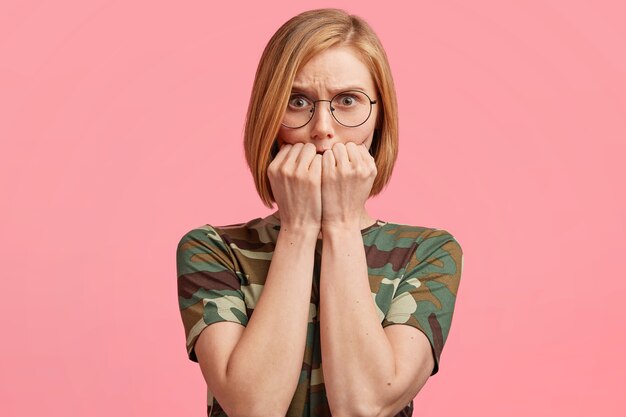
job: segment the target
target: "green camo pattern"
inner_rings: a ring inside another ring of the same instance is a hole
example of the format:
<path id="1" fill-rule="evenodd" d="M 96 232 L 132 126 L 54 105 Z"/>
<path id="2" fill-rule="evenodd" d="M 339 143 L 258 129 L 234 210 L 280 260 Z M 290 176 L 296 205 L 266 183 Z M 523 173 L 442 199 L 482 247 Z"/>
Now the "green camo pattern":
<path id="1" fill-rule="evenodd" d="M 454 237 L 445 230 L 397 224 L 377 220 L 374 224 L 362 230 L 372 296 L 375 302 L 382 327 L 395 324 L 410 325 L 422 331 L 430 340 L 435 364 L 432 375 L 438 372 L 442 350 L 449 333 L 462 270 L 462 249 Z M 185 333 L 187 354 L 190 360 L 198 362 L 194 349 L 195 342 L 204 328 L 213 323 L 227 321 L 247 325 L 262 292 L 280 229 L 280 221 L 271 215 L 244 223 L 222 226 L 203 225 L 188 232 L 181 238 L 177 248 L 178 301 Z M 322 240 L 318 239 L 315 252 L 315 260 L 307 339 L 300 380 L 287 414 L 288 417 L 318 417 L 331 416 L 326 397 L 323 378 L 318 316 L 321 251 Z M 209 390 L 207 396 L 207 416 L 212 417 L 228 417 Z M 412 400 L 397 416 L 412 416 L 413 404 Z"/>

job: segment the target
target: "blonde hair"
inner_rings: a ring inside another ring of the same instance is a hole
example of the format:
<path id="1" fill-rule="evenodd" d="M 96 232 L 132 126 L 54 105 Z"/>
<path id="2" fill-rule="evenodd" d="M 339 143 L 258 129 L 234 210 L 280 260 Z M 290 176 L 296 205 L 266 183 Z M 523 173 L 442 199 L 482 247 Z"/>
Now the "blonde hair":
<path id="1" fill-rule="evenodd" d="M 376 161 L 377 173 L 369 197 L 379 194 L 388 183 L 396 160 L 398 147 L 398 122 L 396 94 L 388 59 L 380 41 L 370 26 L 361 18 L 339 9 L 327 8 L 303 12 L 284 23 L 272 37 L 264 50 L 257 69 L 247 113 L 244 135 L 245 158 L 253 176 L 257 191 L 266 207 L 272 208 L 275 201 L 267 174 L 268 167 L 278 151 L 277 136 L 295 77 L 299 69 L 318 53 L 336 45 L 352 46 L 369 69 L 377 89 L 377 98 L 381 104 L 370 151 Z"/>

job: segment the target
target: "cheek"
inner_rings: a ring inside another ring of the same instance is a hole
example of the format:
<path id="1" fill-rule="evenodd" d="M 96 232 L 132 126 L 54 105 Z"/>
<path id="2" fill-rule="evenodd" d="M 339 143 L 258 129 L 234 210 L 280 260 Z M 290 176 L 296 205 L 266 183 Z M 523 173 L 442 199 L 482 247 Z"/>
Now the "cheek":
<path id="1" fill-rule="evenodd" d="M 300 137 L 299 132 L 297 132 L 292 129 L 281 127 L 278 132 L 277 137 L 278 142 L 279 146 L 281 146 L 286 143 L 292 144 L 303 141 Z"/>
<path id="2" fill-rule="evenodd" d="M 352 131 L 347 131 L 347 138 L 351 138 L 357 143 L 361 143 L 366 142 L 371 140 L 373 136 L 375 124 L 371 124 L 369 122 L 357 128 L 353 128 Z"/>

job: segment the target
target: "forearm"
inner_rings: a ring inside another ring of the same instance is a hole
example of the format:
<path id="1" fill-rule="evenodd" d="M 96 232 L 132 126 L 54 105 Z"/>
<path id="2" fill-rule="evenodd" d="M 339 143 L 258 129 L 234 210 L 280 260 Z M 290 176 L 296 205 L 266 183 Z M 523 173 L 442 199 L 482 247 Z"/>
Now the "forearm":
<path id="1" fill-rule="evenodd" d="M 315 246 L 318 231 L 309 229 L 291 229 L 283 228 L 280 232 L 262 293 L 243 334 L 229 359 L 226 378 L 231 386 L 236 386 L 241 394 L 242 414 L 249 415 L 284 415 L 293 397 L 301 373 L 309 314 Z"/>
<path id="2" fill-rule="evenodd" d="M 370 287 L 365 253 L 362 236 L 358 227 L 323 230 L 324 237 L 322 254 L 320 292 L 320 319 L 322 362 L 327 397 L 333 415 L 358 415 L 367 414 L 373 410 L 377 411 L 382 405 L 383 399 L 392 395 L 394 379 L 396 374 L 395 361 L 392 347 L 380 323 Z M 360 404 L 359 410 L 354 409 Z"/>

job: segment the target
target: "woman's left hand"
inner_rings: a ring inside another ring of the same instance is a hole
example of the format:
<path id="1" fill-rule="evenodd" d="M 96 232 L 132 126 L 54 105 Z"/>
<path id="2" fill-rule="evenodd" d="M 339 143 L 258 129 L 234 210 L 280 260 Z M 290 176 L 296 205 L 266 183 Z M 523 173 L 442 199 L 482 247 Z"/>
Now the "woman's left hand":
<path id="1" fill-rule="evenodd" d="M 358 145 L 353 142 L 344 143 L 335 143 L 331 149 L 324 152 L 322 160 L 322 177 L 321 181 L 322 193 L 322 229 L 336 226 L 343 227 L 359 227 L 362 210 L 368 198 L 377 174 L 375 161 L 364 144 Z"/>

